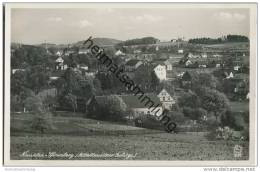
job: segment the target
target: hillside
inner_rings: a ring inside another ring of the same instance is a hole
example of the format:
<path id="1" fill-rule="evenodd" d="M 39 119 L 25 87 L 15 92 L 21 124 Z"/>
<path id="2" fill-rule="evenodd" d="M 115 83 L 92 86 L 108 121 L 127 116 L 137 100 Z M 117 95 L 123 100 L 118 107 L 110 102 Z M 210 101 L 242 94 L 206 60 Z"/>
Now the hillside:
<path id="1" fill-rule="evenodd" d="M 121 42 L 122 42 L 122 41 L 114 39 L 108 38 L 94 38 L 92 39 L 94 43 L 95 44 L 102 47 L 103 46 L 112 46 L 117 44 Z M 85 40 L 81 41 L 80 41 L 74 44 L 73 45 L 78 47 L 83 45 L 83 44 Z"/>

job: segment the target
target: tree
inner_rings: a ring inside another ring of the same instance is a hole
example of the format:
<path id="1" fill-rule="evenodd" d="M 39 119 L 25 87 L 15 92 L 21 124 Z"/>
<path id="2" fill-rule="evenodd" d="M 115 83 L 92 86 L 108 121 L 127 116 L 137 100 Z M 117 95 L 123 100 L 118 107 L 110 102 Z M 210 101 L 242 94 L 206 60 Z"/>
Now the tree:
<path id="1" fill-rule="evenodd" d="M 50 71 L 46 70 L 45 66 L 40 65 L 36 65 L 26 70 L 27 74 L 27 80 L 28 88 L 32 89 L 36 94 L 45 88 L 48 87 L 48 81 L 51 74 Z"/>
<path id="2" fill-rule="evenodd" d="M 217 122 L 219 117 L 219 116 L 226 112 L 229 108 L 229 101 L 225 95 L 225 94 L 222 93 L 216 90 L 211 89 L 206 87 L 204 87 L 204 92 L 201 93 L 201 99 L 202 107 L 208 111 L 213 113 L 216 119 Z"/>
<path id="3" fill-rule="evenodd" d="M 206 116 L 207 112 L 205 109 L 201 108 L 196 108 L 196 109 L 188 107 L 184 107 L 183 110 L 183 114 L 187 117 L 193 120 L 200 120 L 204 117 L 202 116 Z"/>
<path id="4" fill-rule="evenodd" d="M 66 95 L 65 98 L 66 102 L 73 108 L 73 112 L 75 113 L 77 108 L 77 97 L 74 95 L 70 93 Z"/>
<path id="5" fill-rule="evenodd" d="M 25 106 L 25 108 L 29 111 L 31 111 L 35 113 L 40 113 L 44 112 L 43 104 L 41 100 L 38 96 L 33 95 L 31 96 L 26 98 L 24 102 Z"/>
<path id="6" fill-rule="evenodd" d="M 179 106 L 184 107 L 184 106 L 188 107 L 195 108 L 199 107 L 201 105 L 199 96 L 194 92 L 190 91 L 188 92 L 184 92 L 182 96 L 178 99 L 178 102 Z"/>
<path id="7" fill-rule="evenodd" d="M 52 114 L 45 110 L 42 100 L 37 96 L 33 95 L 34 96 L 28 97 L 25 101 L 25 107 L 34 114 L 34 118 L 33 116 L 31 123 L 31 128 L 35 131 L 39 131 L 42 135 L 47 129 L 51 129 L 52 127 Z"/>
<path id="8" fill-rule="evenodd" d="M 151 87 L 154 91 L 157 90 L 160 83 L 160 81 L 158 77 L 157 76 L 154 71 L 152 71 L 151 76 Z"/>
<path id="9" fill-rule="evenodd" d="M 11 91 L 12 95 L 19 95 L 25 87 L 29 87 L 27 85 L 27 73 L 23 71 L 18 71 L 12 75 L 11 76 Z"/>
<path id="10" fill-rule="evenodd" d="M 52 115 L 50 113 L 46 112 L 43 114 L 36 114 L 33 118 L 32 122 L 31 123 L 31 127 L 34 131 L 38 131 L 42 134 L 46 132 L 46 130 L 51 129 L 52 127 Z"/>
<path id="11" fill-rule="evenodd" d="M 199 88 L 203 87 L 207 87 L 213 89 L 217 89 L 218 85 L 219 87 L 219 83 L 217 79 L 218 78 L 215 78 L 212 74 L 206 73 L 201 73 L 197 75 L 197 77 L 192 76 L 192 84 L 193 90 L 199 89 Z"/>
<path id="12" fill-rule="evenodd" d="M 122 98 L 116 95 L 110 95 L 112 96 L 108 96 L 104 97 L 104 102 L 103 100 L 101 104 L 99 104 L 100 107 L 98 116 L 100 119 L 104 119 L 118 121 L 124 120 L 125 115 L 127 111 L 127 106 L 123 100 L 122 99 Z"/>

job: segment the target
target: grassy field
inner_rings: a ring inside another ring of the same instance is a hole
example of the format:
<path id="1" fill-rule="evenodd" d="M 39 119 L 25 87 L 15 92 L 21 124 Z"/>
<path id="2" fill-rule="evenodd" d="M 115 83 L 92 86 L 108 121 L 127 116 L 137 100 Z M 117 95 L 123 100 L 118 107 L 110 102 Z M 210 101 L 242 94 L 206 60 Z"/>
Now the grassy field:
<path id="1" fill-rule="evenodd" d="M 204 133 L 197 133 L 189 134 L 185 133 L 171 134 L 158 131 L 128 126 L 78 117 L 54 117 L 53 120 L 55 128 L 47 134 L 37 134 L 29 129 L 28 124 L 32 116 L 29 114 L 21 114 L 19 115 L 11 115 L 11 159 L 68 159 L 68 157 L 57 156 L 49 157 L 50 152 L 56 152 L 57 155 L 61 155 L 66 153 L 72 155 L 72 159 L 103 159 L 108 160 L 115 159 L 152 160 L 223 160 L 248 159 L 248 142 L 222 141 L 209 141 L 204 135 Z M 76 156 L 81 153 L 86 154 L 95 154 L 100 155 L 109 154 L 113 155 L 118 154 L 130 154 L 134 156 L 130 157 L 93 157 L 86 157 Z M 233 150 L 235 145 L 239 145 L 243 147 L 243 152 L 242 157 L 236 159 L 233 155 Z M 30 154 L 36 153 L 46 155 L 42 157 L 30 157 L 22 156 L 25 151 Z"/>
<path id="2" fill-rule="evenodd" d="M 233 48 L 240 49 L 247 48 L 249 47 L 249 43 L 243 42 L 230 42 L 228 43 L 218 44 L 204 45 L 204 47 L 213 48 Z"/>

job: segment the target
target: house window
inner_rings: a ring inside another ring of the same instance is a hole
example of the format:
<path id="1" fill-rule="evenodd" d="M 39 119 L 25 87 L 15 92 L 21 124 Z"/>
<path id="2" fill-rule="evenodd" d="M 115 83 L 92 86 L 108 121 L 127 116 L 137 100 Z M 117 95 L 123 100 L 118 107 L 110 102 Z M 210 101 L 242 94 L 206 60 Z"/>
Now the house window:
<path id="1" fill-rule="evenodd" d="M 165 97 L 163 97 L 163 101 L 165 101 Z"/>

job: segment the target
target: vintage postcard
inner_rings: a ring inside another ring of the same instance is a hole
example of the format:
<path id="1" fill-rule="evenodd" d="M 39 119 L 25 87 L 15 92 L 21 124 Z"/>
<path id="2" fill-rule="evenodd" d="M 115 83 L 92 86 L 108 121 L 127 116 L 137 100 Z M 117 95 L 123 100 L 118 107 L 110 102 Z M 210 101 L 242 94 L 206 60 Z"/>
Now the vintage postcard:
<path id="1" fill-rule="evenodd" d="M 4 164 L 8 166 L 131 166 L 255 166 L 257 159 L 256 69 L 257 49 L 257 4 L 253 3 L 214 4 L 192 3 L 4 3 L 4 28 L 5 64 L 4 97 Z"/>

